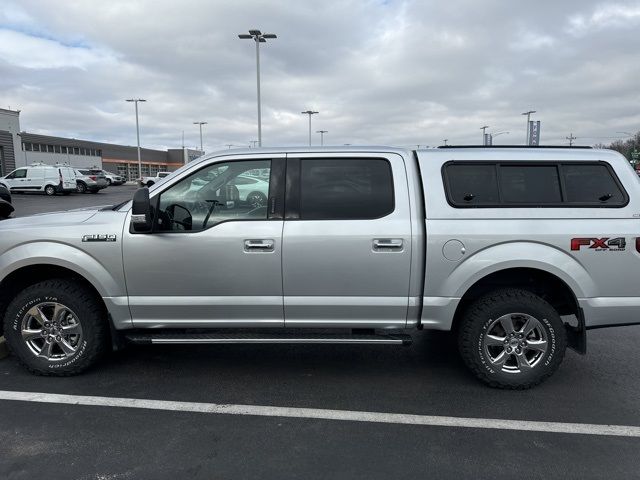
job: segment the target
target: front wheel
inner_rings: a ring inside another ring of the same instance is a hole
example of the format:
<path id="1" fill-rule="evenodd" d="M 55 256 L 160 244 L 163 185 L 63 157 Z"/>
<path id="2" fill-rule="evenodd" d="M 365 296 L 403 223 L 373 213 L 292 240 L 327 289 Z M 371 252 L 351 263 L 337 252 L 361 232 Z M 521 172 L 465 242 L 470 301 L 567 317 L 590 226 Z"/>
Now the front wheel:
<path id="1" fill-rule="evenodd" d="M 466 311 L 462 319 L 458 336 L 459 349 L 464 362 L 480 380 L 493 387 L 508 389 L 525 389 L 537 385 L 553 374 L 562 362 L 567 345 L 566 332 L 562 321 L 556 310 L 542 298 L 526 290 L 514 289 L 501 289 L 490 293 L 474 302 Z"/>
<path id="2" fill-rule="evenodd" d="M 108 326 L 105 311 L 95 294 L 82 284 L 66 279 L 52 279 L 35 284 L 22 291 L 8 306 L 4 322 L 4 333 L 7 344 L 12 352 L 25 367 L 34 374 L 44 375 L 67 376 L 80 373 L 95 363 L 108 347 Z"/>

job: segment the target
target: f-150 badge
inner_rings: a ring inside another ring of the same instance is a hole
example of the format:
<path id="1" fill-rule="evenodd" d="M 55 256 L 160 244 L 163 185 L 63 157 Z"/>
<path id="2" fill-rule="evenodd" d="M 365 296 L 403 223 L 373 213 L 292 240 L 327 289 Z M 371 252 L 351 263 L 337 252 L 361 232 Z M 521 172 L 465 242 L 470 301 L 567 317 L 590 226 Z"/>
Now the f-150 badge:
<path id="1" fill-rule="evenodd" d="M 117 235 L 113 234 L 95 234 L 91 235 L 84 235 L 82 238 L 82 242 L 115 242 L 117 239 Z"/>

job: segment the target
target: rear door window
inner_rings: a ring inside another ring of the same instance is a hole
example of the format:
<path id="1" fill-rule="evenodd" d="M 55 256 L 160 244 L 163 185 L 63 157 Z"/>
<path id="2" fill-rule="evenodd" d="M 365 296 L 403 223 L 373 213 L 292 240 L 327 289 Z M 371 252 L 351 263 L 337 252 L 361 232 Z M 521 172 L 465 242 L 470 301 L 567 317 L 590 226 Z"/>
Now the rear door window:
<path id="1" fill-rule="evenodd" d="M 383 159 L 302 159 L 300 170 L 300 218 L 305 220 L 356 219 L 372 219 L 384 217 L 394 211 L 394 194 L 391 167 L 388 161 Z"/>

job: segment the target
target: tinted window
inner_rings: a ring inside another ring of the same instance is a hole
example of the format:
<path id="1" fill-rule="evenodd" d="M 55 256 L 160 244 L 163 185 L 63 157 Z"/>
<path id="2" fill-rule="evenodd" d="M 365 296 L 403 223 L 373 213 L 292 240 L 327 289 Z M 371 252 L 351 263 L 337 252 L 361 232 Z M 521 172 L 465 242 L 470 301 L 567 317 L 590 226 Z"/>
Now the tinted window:
<path id="1" fill-rule="evenodd" d="M 390 165 L 385 159 L 351 159 L 313 160 L 301 160 L 300 214 L 302 219 L 370 219 L 382 217 L 392 212 L 394 208 L 393 180 Z"/>
<path id="2" fill-rule="evenodd" d="M 451 200 L 457 204 L 465 204 L 472 205 L 492 203 L 498 203 L 499 198 L 495 165 L 486 165 L 452 164 L 447 167 L 447 175 L 449 182 Z"/>
<path id="3" fill-rule="evenodd" d="M 604 165 L 579 165 L 563 164 L 562 167 L 566 191 L 566 198 L 568 202 L 592 203 L 613 204 L 620 204 L 625 203 L 625 198 L 623 193 L 608 168 Z"/>
<path id="4" fill-rule="evenodd" d="M 533 166 L 519 165 L 501 165 L 500 170 L 500 187 L 502 195 L 502 199 L 504 203 L 528 203 L 532 204 L 555 203 L 560 203 L 562 199 L 557 168 L 555 165 L 537 165 Z"/>

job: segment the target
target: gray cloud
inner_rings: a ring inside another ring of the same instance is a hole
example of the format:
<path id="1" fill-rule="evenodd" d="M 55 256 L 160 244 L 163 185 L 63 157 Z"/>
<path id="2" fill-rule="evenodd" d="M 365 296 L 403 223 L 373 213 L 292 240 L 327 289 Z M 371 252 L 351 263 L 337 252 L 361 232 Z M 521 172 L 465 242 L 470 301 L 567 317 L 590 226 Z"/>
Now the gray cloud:
<path id="1" fill-rule="evenodd" d="M 478 143 L 481 125 L 490 125 L 494 131 L 511 131 L 497 139 L 502 143 L 522 143 L 525 119 L 518 114 L 533 107 L 542 123 L 542 143 L 559 143 L 572 131 L 585 145 L 605 141 L 620 131 L 637 131 L 640 124 L 638 79 L 640 66 L 635 38 L 640 24 L 640 3 L 579 0 L 525 2 L 453 0 L 449 2 L 348 0 L 319 2 L 246 0 L 239 2 L 158 1 L 60 2 L 6 0 L 0 14 L 0 106 L 22 109 L 22 127 L 29 131 L 130 144 L 135 142 L 133 110 L 123 99 L 135 96 L 149 100 L 141 106 L 141 130 L 144 146 L 163 148 L 179 146 L 183 129 L 189 146 L 199 143 L 195 120 L 206 120 L 205 143 L 209 151 L 228 143 L 243 145 L 256 138 L 255 45 L 236 36 L 252 27 L 279 34 L 277 39 L 261 46 L 264 145 L 301 145 L 307 142 L 307 121 L 299 112 L 310 107 L 322 113 L 314 117 L 314 130 L 327 129 L 326 143 L 425 144 L 438 145 L 444 137 L 451 143 Z"/>

